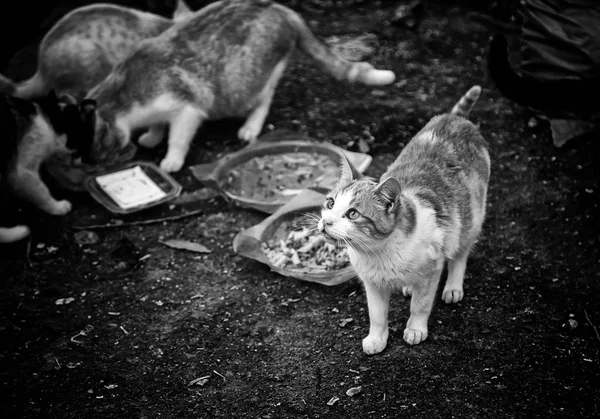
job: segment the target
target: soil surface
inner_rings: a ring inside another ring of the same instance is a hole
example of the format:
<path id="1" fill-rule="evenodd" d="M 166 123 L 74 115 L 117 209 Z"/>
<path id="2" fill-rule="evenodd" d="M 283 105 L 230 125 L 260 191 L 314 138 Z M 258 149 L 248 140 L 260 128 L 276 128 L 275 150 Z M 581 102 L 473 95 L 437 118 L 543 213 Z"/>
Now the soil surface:
<path id="1" fill-rule="evenodd" d="M 434 115 L 448 110 L 469 87 L 480 83 L 484 93 L 470 116 L 491 144 L 492 168 L 488 212 L 483 234 L 467 267 L 464 301 L 450 306 L 438 299 L 430 319 L 429 339 L 417 346 L 408 346 L 402 338 L 410 302 L 400 295 L 393 297 L 390 314 L 391 332 L 387 349 L 379 355 L 366 356 L 360 345 L 369 327 L 364 291 L 357 278 L 333 287 L 281 277 L 259 263 L 235 254 L 231 246 L 234 234 L 263 220 L 264 214 L 235 207 L 208 190 L 191 175 L 188 166 L 211 161 L 243 146 L 235 137 L 241 121 L 213 122 L 201 127 L 185 168 L 174 176 L 185 188 L 179 201 L 127 216 L 114 216 L 84 193 L 62 193 L 74 201 L 75 210 L 66 217 L 52 217 L 3 195 L 3 223 L 28 222 L 33 232 L 31 239 L 1 247 L 0 330 L 1 417 L 6 418 L 496 418 L 588 418 L 600 412 L 600 285 L 599 139 L 589 136 L 554 148 L 547 125 L 501 97 L 486 75 L 485 56 L 493 25 L 473 21 L 469 3 L 428 3 L 418 31 L 389 24 L 397 3 L 393 1 L 289 1 L 302 13 L 318 37 L 375 34 L 377 44 L 367 59 L 378 67 L 395 71 L 398 80 L 391 87 L 369 88 L 336 82 L 299 54 L 279 85 L 265 130 L 287 129 L 355 151 L 366 145 L 374 159 L 366 174 L 379 177 L 418 130 Z M 36 42 L 58 17 L 81 3 L 71 1 L 46 15 L 20 45 L 11 48 L 4 73 L 18 80 L 34 72 Z M 167 247 L 162 242 L 169 239 L 190 240 L 212 250 L 205 255 Z M 139 153 L 138 158 L 160 162 L 165 147 Z M 161 11 L 168 6 L 154 0 L 138 7 Z M 157 223 L 150 220 L 192 212 L 196 215 Z M 361 392 L 349 397 L 348 389 L 361 386 Z"/>

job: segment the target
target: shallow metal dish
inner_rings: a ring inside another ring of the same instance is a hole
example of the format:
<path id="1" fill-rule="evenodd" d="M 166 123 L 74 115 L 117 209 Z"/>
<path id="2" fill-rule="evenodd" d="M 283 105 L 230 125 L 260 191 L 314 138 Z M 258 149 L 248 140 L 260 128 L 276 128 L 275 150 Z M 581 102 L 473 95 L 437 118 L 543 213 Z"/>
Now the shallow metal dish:
<path id="1" fill-rule="evenodd" d="M 190 168 L 196 178 L 206 186 L 219 192 L 228 199 L 242 207 L 255 209 L 270 214 L 291 200 L 295 196 L 282 197 L 275 201 L 260 200 L 238 196 L 226 190 L 227 179 L 231 170 L 255 157 L 296 152 L 303 152 L 316 153 L 327 156 L 341 163 L 342 153 L 346 155 L 351 164 L 361 173 L 365 171 L 372 161 L 372 157 L 367 154 L 348 151 L 329 143 L 317 142 L 305 136 L 297 134 L 277 135 L 272 133 L 260 138 L 257 142 L 242 149 L 227 155 L 211 163 L 195 165 Z M 328 190 L 321 188 L 313 188 L 324 192 Z"/>

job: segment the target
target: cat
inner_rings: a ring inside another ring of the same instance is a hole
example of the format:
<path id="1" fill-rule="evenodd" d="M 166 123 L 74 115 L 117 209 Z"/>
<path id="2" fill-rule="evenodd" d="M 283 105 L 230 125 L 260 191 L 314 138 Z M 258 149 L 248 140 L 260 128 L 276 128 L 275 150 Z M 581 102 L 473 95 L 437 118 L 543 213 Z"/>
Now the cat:
<path id="1" fill-rule="evenodd" d="M 172 19 L 126 7 L 117 5 L 99 3 L 81 7 L 70 12 L 60 19 L 43 38 L 38 49 L 38 60 L 37 71 L 31 78 L 16 85 L 12 94 L 18 97 L 31 100 L 45 96 L 50 90 L 54 90 L 59 97 L 66 94 L 82 100 L 90 89 L 102 81 L 110 72 L 114 65 L 126 57 L 141 40 L 158 35 L 175 23 L 181 21 L 191 15 L 191 11 L 183 0 L 178 0 Z"/>
<path id="2" fill-rule="evenodd" d="M 367 62 L 351 63 L 340 58 L 316 39 L 300 16 L 285 6 L 269 1 L 222 0 L 210 4 L 151 40 L 141 41 L 135 51 L 123 61 L 116 65 L 111 74 L 90 92 L 86 99 L 99 104 L 94 115 L 84 115 L 86 119 L 94 120 L 96 132 L 92 156 L 101 160 L 109 149 L 130 143 L 131 130 L 147 126 L 150 130 L 139 138 L 138 144 L 152 148 L 162 141 L 169 126 L 168 150 L 159 167 L 168 172 L 178 172 L 183 165 L 191 142 L 203 120 L 231 117 L 246 117 L 245 122 L 238 132 L 238 136 L 242 141 L 253 142 L 261 132 L 276 87 L 294 50 L 298 48 L 318 63 L 324 70 L 338 79 L 370 85 L 387 85 L 394 81 L 395 76 L 392 71 L 375 69 Z"/>
<path id="3" fill-rule="evenodd" d="M 365 286 L 370 322 L 369 334 L 362 342 L 363 350 L 368 355 L 379 353 L 386 348 L 388 336 L 388 311 L 391 292 L 401 289 L 405 296 L 411 295 L 410 314 L 404 334 L 404 340 L 411 345 L 419 344 L 428 337 L 428 320 L 444 264 L 448 260 L 449 273 L 441 298 L 447 303 L 455 303 L 463 299 L 463 279 L 468 255 L 480 232 L 485 215 L 487 190 L 490 173 L 490 160 L 486 142 L 475 125 L 466 118 L 481 93 L 480 86 L 474 86 L 456 103 L 451 112 L 433 117 L 408 144 L 377 182 L 358 173 L 347 160 L 343 161 L 338 183 L 326 198 L 317 227 L 327 239 L 347 243 L 350 262 Z"/>
<path id="4" fill-rule="evenodd" d="M 600 94 L 600 72 L 597 77 L 584 80 L 565 79 L 553 81 L 541 81 L 530 76 L 517 74 L 511 65 L 509 59 L 508 44 L 506 38 L 500 34 L 496 34 L 492 39 L 489 49 L 487 66 L 490 77 L 500 92 L 509 99 L 523 106 L 529 107 L 554 117 L 568 117 L 572 114 L 581 116 L 600 112 L 600 100 L 580 100 L 584 97 L 597 98 Z"/>
<path id="5" fill-rule="evenodd" d="M 66 200 L 55 200 L 40 175 L 41 166 L 52 156 L 62 153 L 72 157 L 89 154 L 93 133 L 88 123 L 81 119 L 82 112 L 76 99 L 67 95 L 58 98 L 53 90 L 49 94 L 35 101 L 24 100 L 5 93 L 0 93 L 0 125 L 3 131 L 3 140 L 0 144 L 0 163 L 1 177 L 15 195 L 31 203 L 51 215 L 63 215 L 72 210 L 72 204 Z"/>

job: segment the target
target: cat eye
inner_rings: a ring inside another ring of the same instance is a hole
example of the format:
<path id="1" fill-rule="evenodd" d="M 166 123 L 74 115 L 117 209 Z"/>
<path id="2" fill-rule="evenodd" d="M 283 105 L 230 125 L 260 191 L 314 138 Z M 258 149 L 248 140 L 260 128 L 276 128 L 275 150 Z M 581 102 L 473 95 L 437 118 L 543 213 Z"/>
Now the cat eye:
<path id="1" fill-rule="evenodd" d="M 334 205 L 334 199 L 329 197 L 325 203 L 325 207 L 328 209 L 332 209 Z"/>
<path id="2" fill-rule="evenodd" d="M 360 213 L 355 209 L 351 209 L 347 211 L 346 216 L 351 220 L 357 219 L 359 217 Z"/>

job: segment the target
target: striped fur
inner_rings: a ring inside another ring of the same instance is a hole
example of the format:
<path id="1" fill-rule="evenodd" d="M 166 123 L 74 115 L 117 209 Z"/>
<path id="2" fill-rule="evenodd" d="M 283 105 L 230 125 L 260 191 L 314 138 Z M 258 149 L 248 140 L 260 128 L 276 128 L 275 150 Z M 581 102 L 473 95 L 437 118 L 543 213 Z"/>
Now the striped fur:
<path id="1" fill-rule="evenodd" d="M 369 354 L 379 353 L 386 347 L 388 334 L 387 317 L 390 296 L 393 291 L 401 290 L 406 294 L 412 294 L 411 314 L 404 332 L 404 340 L 410 344 L 418 344 L 428 336 L 427 323 L 444 264 L 448 260 L 449 275 L 441 298 L 447 303 L 460 301 L 463 297 L 463 277 L 468 255 L 480 232 L 485 216 L 487 187 L 490 175 L 490 160 L 486 143 L 475 125 L 460 115 L 468 115 L 482 90 L 475 85 L 459 100 L 450 113 L 436 116 L 417 134 L 383 175 L 378 183 L 360 176 L 345 162 L 338 185 L 330 194 L 322 212 L 319 228 L 325 235 L 347 243 L 351 262 L 365 286 L 371 321 L 370 333 L 363 341 L 363 350 Z"/>
<path id="2" fill-rule="evenodd" d="M 191 142 L 198 128 L 205 120 L 232 117 L 245 117 L 247 122 L 239 129 L 238 136 L 242 141 L 253 142 L 259 136 L 268 113 L 275 90 L 295 49 L 301 50 L 327 72 L 337 79 L 370 85 L 384 85 L 392 83 L 395 77 L 392 71 L 376 70 L 367 62 L 347 62 L 336 55 L 313 35 L 301 16 L 285 6 L 272 2 L 258 2 L 235 0 L 223 0 L 209 4 L 153 39 L 141 42 L 132 54 L 116 66 L 108 77 L 87 95 L 99 103 L 96 122 L 95 157 L 105 155 L 105 150 L 117 145 L 126 145 L 130 140 L 130 133 L 137 128 L 150 127 L 148 134 L 140 138 L 139 144 L 149 147 L 157 145 L 166 134 L 165 127 L 169 125 L 168 151 L 160 165 L 163 170 L 173 172 L 181 170 Z"/>
<path id="3" fill-rule="evenodd" d="M 44 96 L 53 90 L 59 95 L 69 94 L 81 100 L 89 90 L 105 78 L 116 63 L 128 55 L 141 40 L 158 35 L 178 21 L 183 20 L 192 13 L 183 0 L 178 0 L 171 20 L 155 14 L 119 5 L 100 3 L 80 7 L 70 12 L 63 17 L 50 29 L 41 42 L 38 51 L 38 67 L 36 73 L 28 79 L 14 86 L 14 95 L 23 99 L 33 100 Z"/>

